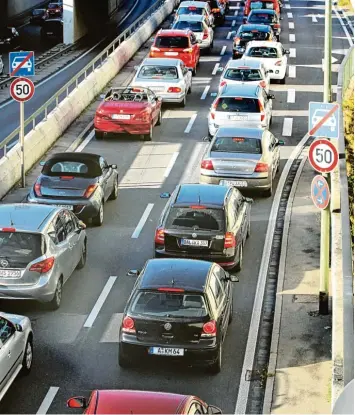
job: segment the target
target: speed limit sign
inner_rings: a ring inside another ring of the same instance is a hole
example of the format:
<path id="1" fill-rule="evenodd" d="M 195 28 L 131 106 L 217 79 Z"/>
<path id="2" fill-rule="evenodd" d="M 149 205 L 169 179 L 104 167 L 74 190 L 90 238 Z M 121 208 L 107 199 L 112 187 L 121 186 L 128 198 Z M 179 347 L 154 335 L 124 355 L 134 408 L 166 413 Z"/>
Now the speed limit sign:
<path id="1" fill-rule="evenodd" d="M 310 146 L 309 151 L 309 161 L 311 165 L 317 172 L 324 173 L 329 173 L 333 171 L 336 167 L 338 163 L 339 159 L 338 152 L 336 148 L 329 140 L 323 139 L 318 139 L 313 142 Z"/>
<path id="2" fill-rule="evenodd" d="M 12 82 L 10 88 L 10 93 L 13 99 L 19 102 L 24 102 L 30 100 L 34 94 L 35 88 L 34 84 L 33 83 L 30 79 L 22 77 L 19 77 Z"/>

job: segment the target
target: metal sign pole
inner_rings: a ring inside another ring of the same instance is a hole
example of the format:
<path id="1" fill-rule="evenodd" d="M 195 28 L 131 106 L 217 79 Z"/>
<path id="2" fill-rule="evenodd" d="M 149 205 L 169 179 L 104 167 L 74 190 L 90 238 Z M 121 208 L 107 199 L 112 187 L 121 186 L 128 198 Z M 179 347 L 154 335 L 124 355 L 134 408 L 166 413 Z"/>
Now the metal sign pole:
<path id="1" fill-rule="evenodd" d="M 24 102 L 20 102 L 20 136 L 21 156 L 21 172 L 22 188 L 25 188 L 26 184 L 25 179 L 26 179 L 25 174 L 25 158 L 24 137 Z"/>

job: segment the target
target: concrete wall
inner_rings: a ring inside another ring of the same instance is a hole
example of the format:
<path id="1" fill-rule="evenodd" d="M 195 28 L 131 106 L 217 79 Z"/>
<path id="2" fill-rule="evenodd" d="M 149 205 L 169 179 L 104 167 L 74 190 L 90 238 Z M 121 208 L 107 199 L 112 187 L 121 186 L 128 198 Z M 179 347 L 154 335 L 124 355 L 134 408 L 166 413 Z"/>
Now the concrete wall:
<path id="1" fill-rule="evenodd" d="M 8 17 L 11 18 L 28 10 L 44 3 L 44 1 L 42 0 L 7 0 L 7 3 Z"/>

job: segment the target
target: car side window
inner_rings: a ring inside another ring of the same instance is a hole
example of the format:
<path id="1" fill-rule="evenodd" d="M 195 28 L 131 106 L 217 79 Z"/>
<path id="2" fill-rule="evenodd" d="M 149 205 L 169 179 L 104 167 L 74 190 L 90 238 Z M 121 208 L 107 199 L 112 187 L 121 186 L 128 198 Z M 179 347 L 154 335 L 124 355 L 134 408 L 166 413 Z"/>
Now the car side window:
<path id="1" fill-rule="evenodd" d="M 233 192 L 232 195 L 230 197 L 227 209 L 228 226 L 232 227 L 234 226 L 237 220 L 238 214 L 237 210 L 236 210 L 235 195 Z"/>
<path id="2" fill-rule="evenodd" d="M 74 213 L 70 212 L 69 213 L 72 219 L 74 226 L 75 229 L 78 229 L 79 227 L 79 220 Z"/>
<path id="3" fill-rule="evenodd" d="M 224 295 L 224 291 L 222 286 L 219 280 L 214 273 L 215 272 L 212 272 L 210 282 L 211 289 L 214 297 L 216 301 L 217 308 L 219 308 L 220 305 Z"/>
<path id="4" fill-rule="evenodd" d="M 75 230 L 75 224 L 71 215 L 70 212 L 65 210 L 66 211 L 62 211 L 61 216 L 62 214 L 62 218 L 64 225 L 67 236 Z"/>
<path id="5" fill-rule="evenodd" d="M 197 40 L 194 34 L 191 34 L 190 37 L 190 41 L 192 45 L 196 44 L 197 42 Z"/>
<path id="6" fill-rule="evenodd" d="M 227 289 L 228 282 L 226 278 L 226 274 L 224 270 L 219 266 L 215 266 L 214 272 L 215 274 L 222 286 L 224 291 L 224 293 Z"/>
<path id="7" fill-rule="evenodd" d="M 100 162 L 100 166 L 103 172 L 105 172 L 108 168 L 108 164 L 104 158 L 102 157 L 100 157 L 99 164 Z"/>
<path id="8" fill-rule="evenodd" d="M 0 317 L 0 339 L 1 343 L 0 344 L 0 348 L 7 342 L 14 333 L 15 332 L 15 328 L 13 324 L 11 322 L 4 318 Z"/>
<path id="9" fill-rule="evenodd" d="M 65 241 L 67 235 L 65 230 L 65 226 L 61 219 L 59 215 L 58 215 L 55 220 L 54 223 L 54 227 L 56 239 L 56 244 L 60 243 L 64 241 Z"/>

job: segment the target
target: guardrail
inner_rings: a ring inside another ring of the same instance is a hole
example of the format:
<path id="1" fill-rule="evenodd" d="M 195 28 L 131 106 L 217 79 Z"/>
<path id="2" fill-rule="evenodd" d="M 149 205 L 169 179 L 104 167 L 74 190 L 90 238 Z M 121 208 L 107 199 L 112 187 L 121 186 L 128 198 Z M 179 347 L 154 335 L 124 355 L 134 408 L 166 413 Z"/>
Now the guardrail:
<path id="1" fill-rule="evenodd" d="M 58 90 L 56 94 L 47 101 L 27 119 L 25 121 L 25 135 L 35 128 L 40 122 L 47 119 L 49 113 L 55 109 L 72 91 L 96 69 L 102 65 L 103 63 L 116 48 L 136 31 L 138 27 L 142 26 L 159 7 L 164 4 L 166 0 L 157 0 L 145 13 L 136 20 L 104 49 L 75 76 L 67 83 L 63 87 Z M 5 157 L 7 152 L 19 141 L 19 127 L 18 127 L 0 143 L 0 152 Z"/>

